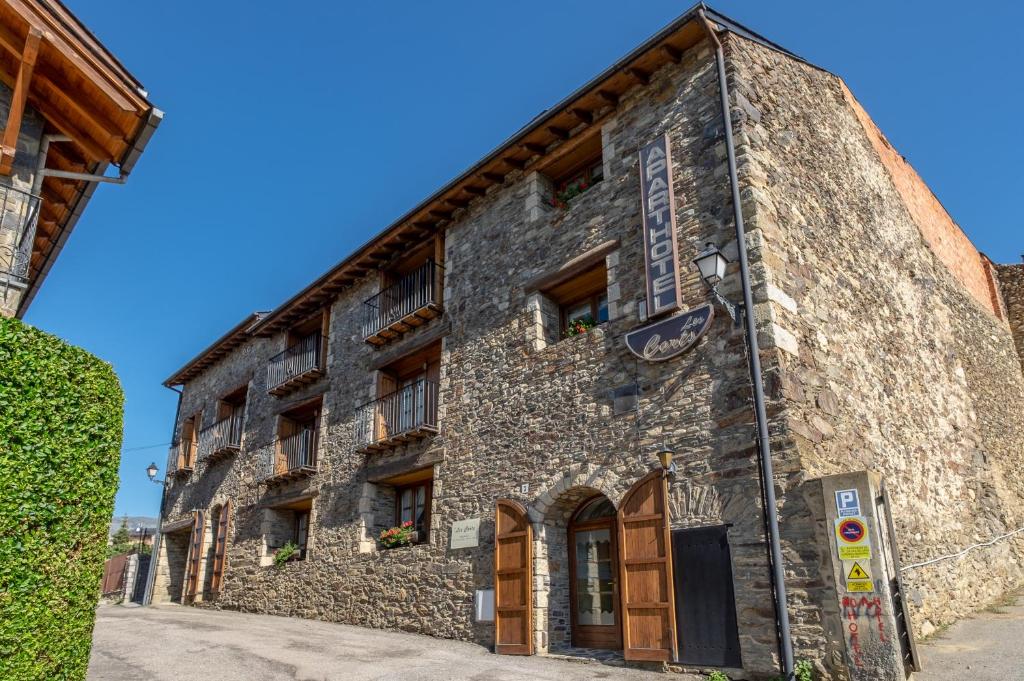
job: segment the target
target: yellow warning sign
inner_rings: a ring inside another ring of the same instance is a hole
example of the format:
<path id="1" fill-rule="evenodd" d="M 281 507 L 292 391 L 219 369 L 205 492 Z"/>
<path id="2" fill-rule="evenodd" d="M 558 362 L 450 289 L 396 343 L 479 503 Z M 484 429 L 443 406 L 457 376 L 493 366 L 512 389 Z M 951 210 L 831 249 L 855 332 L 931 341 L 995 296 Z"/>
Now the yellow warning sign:
<path id="1" fill-rule="evenodd" d="M 872 580 L 861 580 L 857 581 L 849 580 L 846 584 L 847 592 L 874 592 Z"/>
<path id="2" fill-rule="evenodd" d="M 861 566 L 859 562 L 854 562 L 847 575 L 847 580 L 869 580 L 871 575 Z"/>

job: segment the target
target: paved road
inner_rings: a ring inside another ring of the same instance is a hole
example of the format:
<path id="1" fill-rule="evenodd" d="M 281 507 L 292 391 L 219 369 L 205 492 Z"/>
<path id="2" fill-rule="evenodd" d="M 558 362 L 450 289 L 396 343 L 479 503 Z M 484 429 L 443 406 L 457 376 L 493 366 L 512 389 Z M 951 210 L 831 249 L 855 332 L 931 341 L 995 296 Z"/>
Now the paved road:
<path id="1" fill-rule="evenodd" d="M 963 620 L 919 648 L 923 661 L 924 671 L 915 675 L 914 681 L 1024 681 L 1024 656 L 1021 651 L 1024 646 L 1024 597 L 1018 599 L 1016 605 L 998 608 L 996 612 L 983 612 L 970 619 Z"/>
<path id="2" fill-rule="evenodd" d="M 496 656 L 480 646 L 410 634 L 381 631 L 301 619 L 212 611 L 180 606 L 136 607 L 104 606 L 98 610 L 88 681 L 301 681 L 420 680 L 515 681 L 534 679 L 557 681 L 579 681 L 595 679 L 666 680 L 664 674 L 589 663 L 530 657 Z M 672 676 L 680 681 L 696 677 Z"/>

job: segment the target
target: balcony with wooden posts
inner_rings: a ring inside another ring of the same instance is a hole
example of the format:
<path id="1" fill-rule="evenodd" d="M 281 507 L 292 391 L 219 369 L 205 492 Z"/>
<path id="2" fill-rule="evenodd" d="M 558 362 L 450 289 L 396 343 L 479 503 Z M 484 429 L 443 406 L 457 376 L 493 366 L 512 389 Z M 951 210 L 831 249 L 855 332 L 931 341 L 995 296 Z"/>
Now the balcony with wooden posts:
<path id="1" fill-rule="evenodd" d="M 326 337 L 319 330 L 303 337 L 283 351 L 270 359 L 267 368 L 267 378 L 268 392 L 272 395 L 281 396 L 303 385 L 313 382 L 323 375 L 325 369 L 324 364 Z"/>
<path id="2" fill-rule="evenodd" d="M 433 259 L 427 259 L 423 264 L 403 276 L 364 302 L 362 332 L 366 342 L 376 345 L 383 345 L 409 332 L 442 314 L 441 296 L 444 268 Z"/>
<path id="3" fill-rule="evenodd" d="M 355 438 L 357 450 L 366 454 L 395 448 L 427 437 L 439 432 L 438 411 L 438 384 L 432 381 L 421 379 L 392 392 L 357 408 L 355 420 Z"/>
<path id="4" fill-rule="evenodd" d="M 315 428 L 309 428 L 278 439 L 269 466 L 264 475 L 264 481 L 268 484 L 278 484 L 301 478 L 307 477 L 316 473 L 318 457 L 317 452 L 319 439 Z"/>
<path id="5" fill-rule="evenodd" d="M 172 445 L 169 452 L 167 468 L 168 476 L 186 476 L 192 473 L 196 464 L 198 451 L 198 443 L 193 439 L 187 438 L 183 438 L 176 444 Z"/>
<path id="6" fill-rule="evenodd" d="M 240 451 L 242 432 L 242 413 L 239 411 L 216 422 L 202 431 L 199 438 L 199 459 L 212 463 L 233 455 Z"/>

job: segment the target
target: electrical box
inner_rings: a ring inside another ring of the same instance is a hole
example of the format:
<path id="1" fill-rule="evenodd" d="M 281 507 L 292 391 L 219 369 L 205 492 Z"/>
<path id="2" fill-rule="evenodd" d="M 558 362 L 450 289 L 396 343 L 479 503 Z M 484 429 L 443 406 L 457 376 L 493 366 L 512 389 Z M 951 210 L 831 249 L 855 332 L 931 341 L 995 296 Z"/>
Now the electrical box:
<path id="1" fill-rule="evenodd" d="M 481 589 L 475 591 L 475 622 L 494 622 L 494 601 L 495 593 L 494 589 Z"/>

